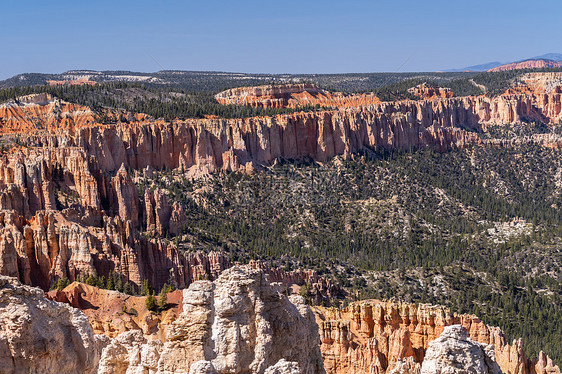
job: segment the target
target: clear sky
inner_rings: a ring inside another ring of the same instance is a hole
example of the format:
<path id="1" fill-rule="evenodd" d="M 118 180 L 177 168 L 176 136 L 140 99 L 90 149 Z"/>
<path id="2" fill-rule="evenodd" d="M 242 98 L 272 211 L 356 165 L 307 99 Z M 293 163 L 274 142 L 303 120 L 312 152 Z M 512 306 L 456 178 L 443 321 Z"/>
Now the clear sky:
<path id="1" fill-rule="evenodd" d="M 24 72 L 48 72 L 57 73 L 72 69 L 155 71 L 165 69 L 279 73 L 377 72 L 382 71 L 433 71 L 495 61 L 512 61 L 551 52 L 562 53 L 562 0 L 423 1 L 397 0 L 393 1 L 269 0 L 189 1 L 163 0 L 25 1 L 1 0 L 0 5 L 0 80 Z"/>

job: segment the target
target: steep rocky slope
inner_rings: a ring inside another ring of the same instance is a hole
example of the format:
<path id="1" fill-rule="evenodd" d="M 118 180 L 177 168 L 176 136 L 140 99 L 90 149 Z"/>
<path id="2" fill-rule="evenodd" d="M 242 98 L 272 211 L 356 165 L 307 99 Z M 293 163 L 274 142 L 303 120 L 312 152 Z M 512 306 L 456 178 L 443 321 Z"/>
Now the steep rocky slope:
<path id="1" fill-rule="evenodd" d="M 146 335 L 153 335 L 162 340 L 166 340 L 165 327 L 175 320 L 182 310 L 182 290 L 176 290 L 167 294 L 167 307 L 161 313 L 155 314 L 147 310 L 145 302 L 146 297 L 129 295 L 112 290 L 107 290 L 81 283 L 75 282 L 62 290 L 51 290 L 46 295 L 47 299 L 68 304 L 74 308 L 82 310 L 87 317 L 95 334 L 104 334 L 112 339 L 124 332 L 132 330 L 139 330 Z"/>
<path id="2" fill-rule="evenodd" d="M 111 373 L 140 372 L 150 370 L 156 373 L 274 373 L 292 366 L 296 369 L 291 371 L 305 374 L 322 373 L 323 367 L 316 324 L 312 312 L 301 297 L 286 297 L 268 283 L 262 272 L 248 269 L 235 267 L 226 271 L 213 283 L 209 281 L 197 281 L 183 292 L 183 313 L 168 327 L 166 343 L 146 341 L 140 333 L 132 331 L 115 338 L 104 351 L 100 363 L 100 373 Z"/>

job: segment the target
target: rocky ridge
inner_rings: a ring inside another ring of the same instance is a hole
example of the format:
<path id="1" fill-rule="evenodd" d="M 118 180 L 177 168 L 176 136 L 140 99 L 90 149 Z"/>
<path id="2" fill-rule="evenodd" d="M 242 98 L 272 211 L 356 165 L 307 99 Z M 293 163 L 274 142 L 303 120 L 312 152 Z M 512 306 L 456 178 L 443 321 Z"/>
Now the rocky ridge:
<path id="1" fill-rule="evenodd" d="M 314 315 L 301 297 L 296 296 L 286 297 L 267 282 L 262 272 L 245 268 L 234 267 L 224 272 L 215 282 L 205 281 L 194 282 L 183 294 L 183 313 L 167 328 L 167 342 L 147 341 L 139 331 L 130 331 L 114 339 L 102 355 L 99 373 L 118 374 L 127 372 L 182 373 L 323 373 L 323 367 Z"/>
<path id="2" fill-rule="evenodd" d="M 67 305 L 47 300 L 39 289 L 22 285 L 14 278 L 0 277 L 0 365 L 3 373 L 92 373 L 114 374 L 137 373 L 214 373 L 218 374 L 235 373 L 297 374 L 320 373 L 436 373 L 518 373 L 555 374 L 561 371 L 542 352 L 536 362 L 527 359 L 519 341 L 507 346 L 500 330 L 483 325 L 475 316 L 450 314 L 444 307 L 372 301 L 357 302 L 342 310 L 317 308 L 313 312 L 299 296 L 284 296 L 277 284 L 268 282 L 263 272 L 246 266 L 227 269 L 215 282 L 197 281 L 184 290 L 182 311 L 176 319 L 165 325 L 165 338 L 143 334 L 138 328 L 125 332 L 112 339 L 94 334 L 82 312 Z"/>
<path id="3" fill-rule="evenodd" d="M 426 83 L 423 83 L 419 85 L 408 89 L 408 92 L 416 96 L 421 99 L 433 99 L 446 98 L 450 98 L 454 97 L 454 93 L 448 88 L 435 86 L 430 85 Z"/>

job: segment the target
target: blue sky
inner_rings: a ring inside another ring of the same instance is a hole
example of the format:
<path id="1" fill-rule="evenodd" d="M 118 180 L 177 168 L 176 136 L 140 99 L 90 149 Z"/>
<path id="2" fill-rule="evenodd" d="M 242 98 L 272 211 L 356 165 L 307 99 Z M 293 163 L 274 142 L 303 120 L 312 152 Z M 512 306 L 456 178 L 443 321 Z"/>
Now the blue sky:
<path id="1" fill-rule="evenodd" d="M 427 1 L 353 1 L 292 1 L 249 0 L 229 1 L 209 0 L 205 1 L 145 0 L 127 1 L 21 1 L 3 0 L 0 4 L 0 42 L 3 46 L 0 61 L 0 80 L 24 72 L 61 72 L 72 69 L 155 71 L 166 69 L 236 71 L 240 72 L 303 73 L 402 71 L 432 71 L 466 66 L 493 61 L 511 61 L 551 52 L 562 53 L 562 1 L 556 0 Z"/>

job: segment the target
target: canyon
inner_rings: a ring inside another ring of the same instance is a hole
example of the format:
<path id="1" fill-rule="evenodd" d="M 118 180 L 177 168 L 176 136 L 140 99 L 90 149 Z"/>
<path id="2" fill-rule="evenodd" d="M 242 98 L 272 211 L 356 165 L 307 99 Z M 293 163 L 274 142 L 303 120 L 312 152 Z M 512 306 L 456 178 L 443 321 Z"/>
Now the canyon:
<path id="1" fill-rule="evenodd" d="M 153 170 L 172 169 L 185 173 L 186 178 L 199 178 L 209 173 L 260 170 L 280 159 L 326 161 L 337 155 L 347 159 L 356 153 L 374 150 L 430 147 L 441 152 L 485 143 L 478 135 L 494 124 L 508 124 L 532 120 L 554 125 L 562 119 L 562 105 L 558 85 L 545 90 L 544 86 L 532 87 L 533 93 L 506 94 L 492 98 L 485 96 L 390 102 L 331 110 L 239 119 L 211 119 L 166 121 L 150 119 L 138 114 L 126 116 L 129 122 L 122 122 L 116 118 L 116 124 L 92 124 L 93 117 L 91 111 L 44 96 L 1 105 L 0 112 L 5 114 L 3 152 L 0 156 L 0 218 L 2 234 L 0 244 L 0 274 L 18 277 L 22 282 L 47 288 L 52 281 L 61 278 L 76 280 L 79 274 L 97 274 L 107 276 L 110 271 L 118 272 L 126 281 L 138 285 L 147 278 L 157 289 L 166 283 L 185 288 L 203 273 L 212 279 L 231 264 L 217 254 L 191 254 L 183 257 L 170 241 L 140 235 L 143 230 L 178 235 L 182 230 L 182 207 L 176 202 L 170 201 L 166 191 L 145 191 L 140 199 L 134 181 Z M 562 142 L 554 135 L 530 137 L 524 140 L 555 147 Z M 31 118 L 49 126 L 38 129 L 25 114 L 34 113 Z M 492 144 L 510 144 L 486 140 Z"/>
<path id="2" fill-rule="evenodd" d="M 484 137 L 492 127 L 537 122 L 554 129 L 562 120 L 560 73 L 534 74 L 525 75 L 503 95 L 454 97 L 451 90 L 420 85 L 412 93 L 424 99 L 382 102 L 373 94 L 352 95 L 327 92 L 309 84 L 236 88 L 217 94 L 219 103 L 268 108 L 324 107 L 295 113 L 237 119 L 223 118 L 160 120 L 138 113 L 96 110 L 44 94 L 30 95 L 0 105 L 0 271 L 4 291 L 2 312 L 13 313 L 12 305 L 22 305 L 21 310 L 33 317 L 48 309 L 53 324 L 64 326 L 56 337 L 38 335 L 40 343 L 32 343 L 34 361 L 54 372 L 182 372 L 205 373 L 249 372 L 264 373 L 400 373 L 437 372 L 442 364 L 438 347 L 464 347 L 480 357 L 473 365 L 515 374 L 551 374 L 561 372 L 543 352 L 535 361 L 526 358 L 521 339 L 508 344 L 500 329 L 485 326 L 476 316 L 453 314 L 443 307 L 371 300 L 357 302 L 341 309 L 310 307 L 296 293 L 306 283 L 316 305 L 347 292 L 315 270 L 280 268 L 255 260 L 241 270 L 237 261 L 220 251 L 183 251 L 171 238 L 183 239 L 188 222 L 183 206 L 167 188 L 146 188 L 141 182 L 168 171 L 186 180 L 201 180 L 213 173 L 236 172 L 249 174 L 264 171 L 279 161 L 310 161 L 322 164 L 336 157 L 345 161 L 374 151 L 428 148 L 441 152 L 480 146 L 508 147 L 523 142 L 558 149 L 562 144 L 561 136 L 551 133 L 505 140 Z M 137 289 L 147 280 L 156 290 L 167 284 L 179 289 L 170 295 L 170 308 L 157 316 L 143 308 L 144 298 L 91 287 L 77 281 L 93 274 L 106 277 L 113 273 Z M 22 364 L 27 347 L 19 341 L 26 336 L 1 332 L 0 361 Z M 54 340 L 57 353 L 81 336 L 73 354 L 84 358 L 82 366 L 58 368 L 53 355 L 42 356 L 41 347 Z M 48 292 L 48 301 L 36 287 L 46 291 L 61 278 L 73 283 L 65 289 Z M 11 314 L 0 319 L 14 321 L 16 330 L 24 330 L 23 323 Z M 434 364 L 422 365 L 427 354 Z"/>

